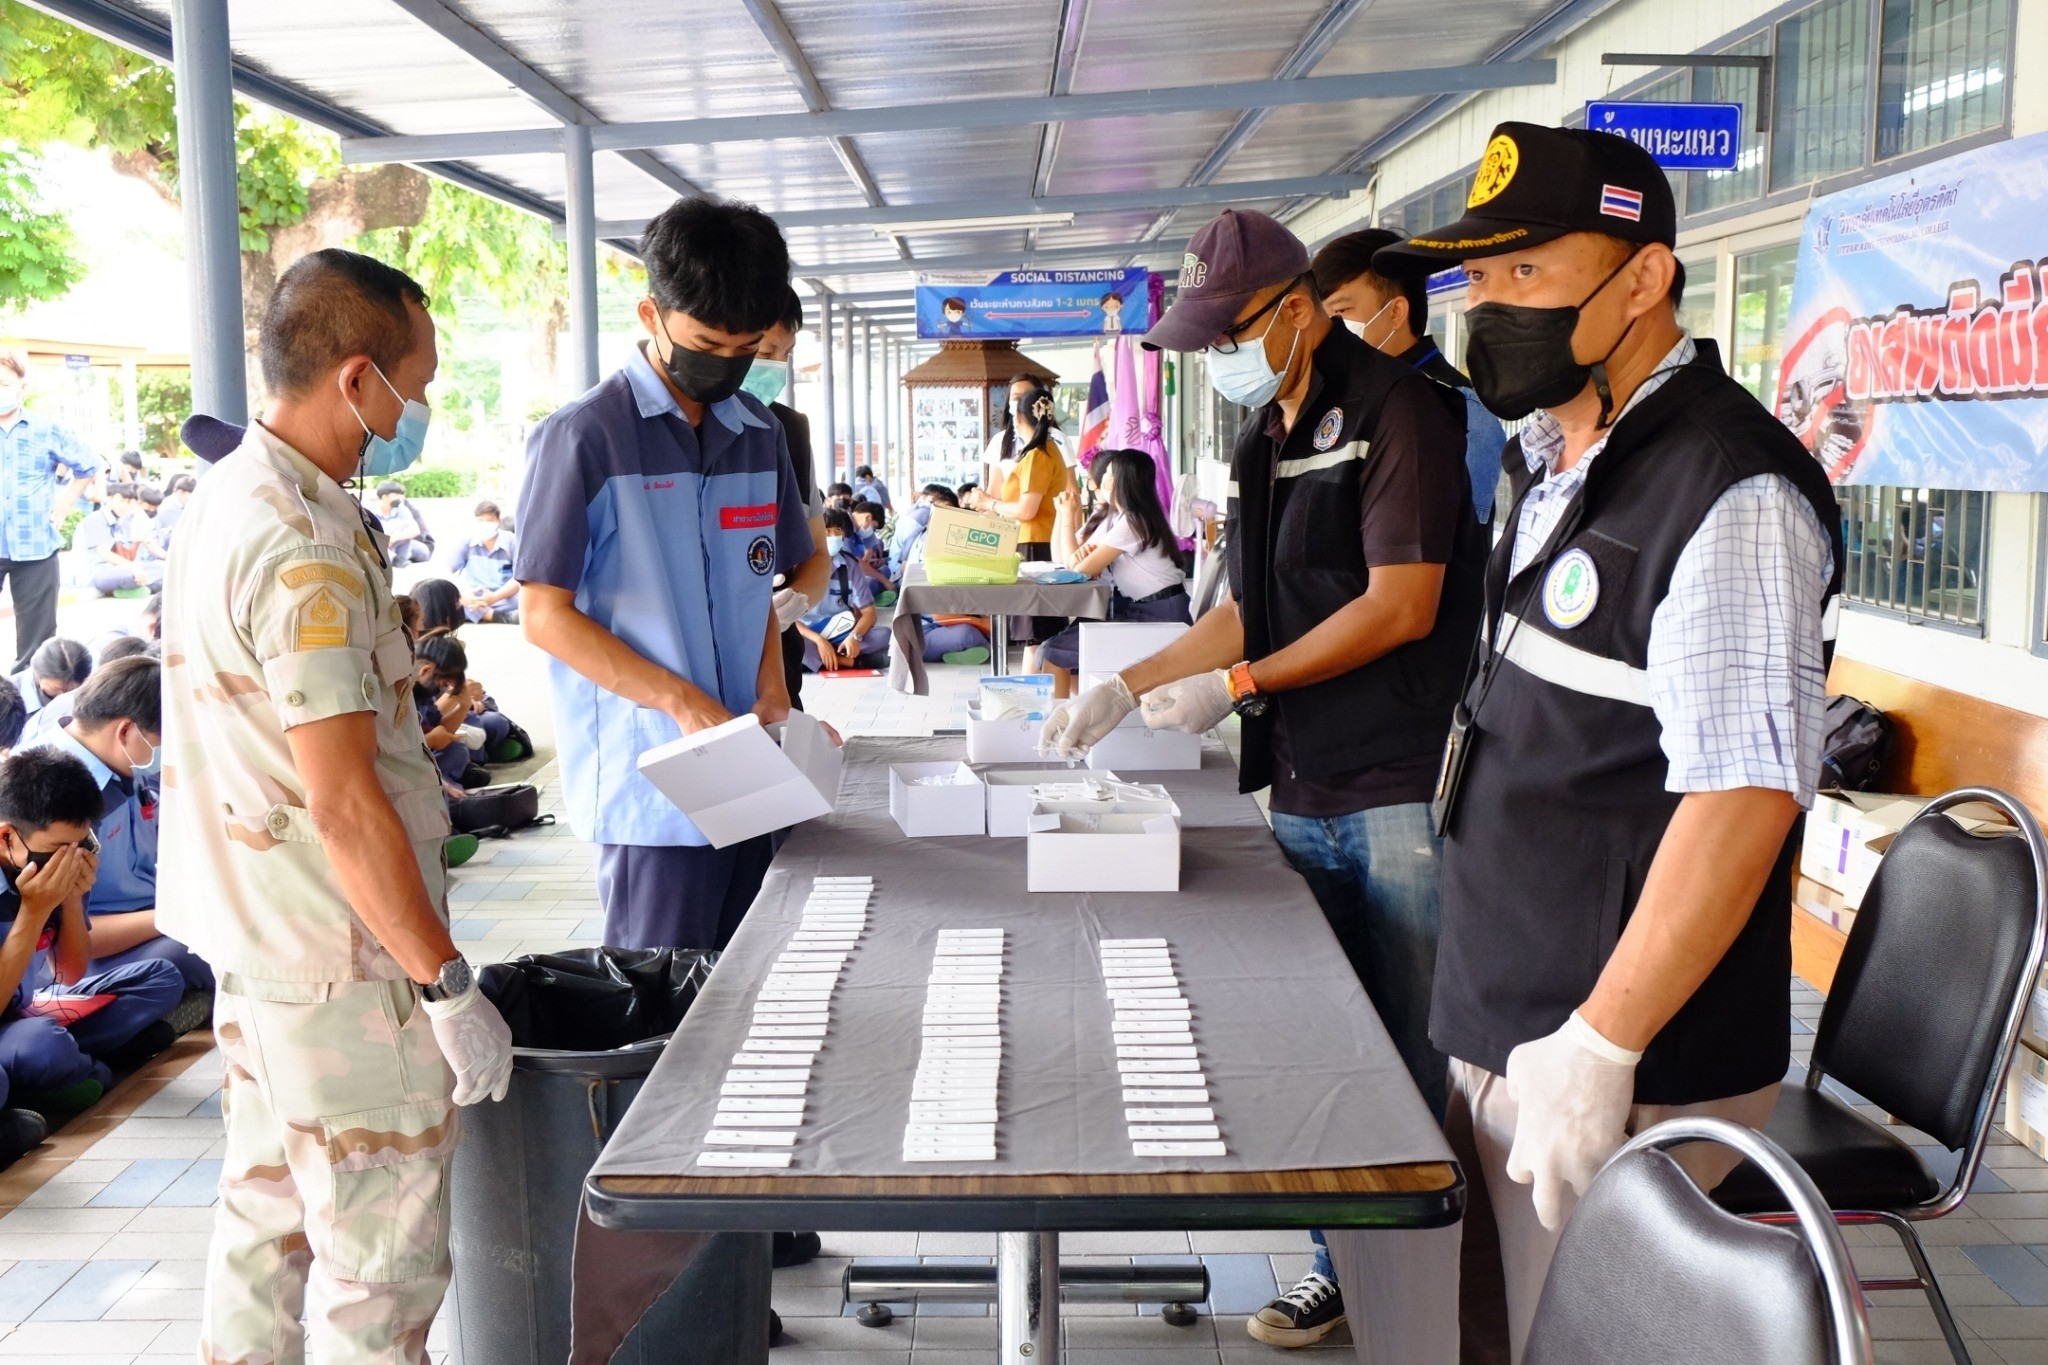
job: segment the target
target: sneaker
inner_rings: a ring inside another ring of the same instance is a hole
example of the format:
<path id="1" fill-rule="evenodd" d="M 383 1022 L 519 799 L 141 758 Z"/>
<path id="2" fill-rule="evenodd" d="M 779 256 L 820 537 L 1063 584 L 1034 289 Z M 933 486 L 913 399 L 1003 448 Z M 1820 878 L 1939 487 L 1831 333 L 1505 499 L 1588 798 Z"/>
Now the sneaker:
<path id="1" fill-rule="evenodd" d="M 1331 1279 L 1311 1271 L 1291 1290 L 1272 1301 L 1247 1321 L 1247 1330 L 1253 1338 L 1271 1346 L 1286 1348 L 1302 1347 L 1318 1342 L 1346 1320 L 1340 1289 Z"/>
<path id="2" fill-rule="evenodd" d="M 778 1269 L 805 1264 L 811 1261 L 820 1254 L 822 1244 L 819 1234 L 815 1232 L 778 1232 L 773 1235 L 772 1267 Z"/>
<path id="3" fill-rule="evenodd" d="M 991 655 L 988 646 L 977 646 L 961 650 L 942 653 L 941 658 L 944 663 L 966 665 L 982 665 L 987 663 Z"/>
<path id="4" fill-rule="evenodd" d="M 167 1019 L 156 1021 L 146 1026 L 126 1042 L 110 1050 L 100 1059 L 115 1071 L 126 1071 L 140 1066 L 170 1047 L 179 1038 L 177 1033 Z"/>
<path id="5" fill-rule="evenodd" d="M 42 1142 L 47 1135 L 47 1124 L 40 1114 L 24 1108 L 0 1109 L 0 1169 L 9 1166 Z"/>
<path id="6" fill-rule="evenodd" d="M 210 1024 L 214 994 L 211 990 L 188 990 L 166 1021 L 176 1033 L 180 1035 Z"/>
<path id="7" fill-rule="evenodd" d="M 452 868 L 462 866 L 476 854 L 480 847 L 480 840 L 475 834 L 463 833 L 448 836 L 444 841 L 444 850 L 448 866 Z"/>
<path id="8" fill-rule="evenodd" d="M 5 1116 L 31 1110 L 39 1119 L 45 1116 L 68 1118 L 81 1113 L 99 1100 L 105 1094 L 105 1085 L 99 1078 L 87 1077 L 70 1085 L 55 1089 L 17 1092 L 14 1097 L 22 1109 L 0 1111 L 0 1150 L 5 1150 L 5 1130 L 9 1124 Z"/>

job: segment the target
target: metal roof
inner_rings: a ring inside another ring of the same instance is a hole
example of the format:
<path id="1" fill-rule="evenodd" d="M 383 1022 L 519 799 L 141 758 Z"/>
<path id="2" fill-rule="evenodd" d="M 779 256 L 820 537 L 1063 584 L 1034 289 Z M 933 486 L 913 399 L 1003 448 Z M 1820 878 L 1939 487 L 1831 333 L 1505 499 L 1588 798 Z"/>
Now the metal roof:
<path id="1" fill-rule="evenodd" d="M 833 292 L 903 296 L 920 267 L 990 269 L 1035 263 L 1171 262 L 1188 233 L 1223 201 L 1294 213 L 1316 196 L 1264 183 L 1347 173 L 1364 185 L 1362 154 L 1475 89 L 1551 79 L 1526 61 L 1614 0 L 915 0 L 691 0 L 671 7 L 600 0 L 229 0 L 231 39 L 242 91 L 343 133 L 353 159 L 375 159 L 381 136 L 448 138 L 441 151 L 478 147 L 477 135 L 592 125 L 597 217 L 613 237 L 691 188 L 805 216 L 787 229 L 794 261 Z M 567 185 L 552 130 L 515 153 L 403 157 L 560 220 Z M 29 0 L 159 56 L 168 48 L 169 0 Z M 1001 214 L 1104 194 L 1116 201 L 1075 209 L 1072 221 L 986 230 L 945 227 L 984 203 Z M 941 224 L 879 236 L 870 210 L 930 205 Z M 1334 98 L 1373 83 L 1328 79 L 1427 72 L 1394 98 Z M 768 117 L 773 140 L 741 140 L 754 125 L 697 122 Z M 1238 98 L 1318 100 L 1314 103 L 1213 105 Z M 1233 183 L 1259 182 L 1267 196 L 1234 199 Z M 834 117 L 873 129 L 835 135 Z M 1252 82 L 1259 90 L 1202 93 L 1216 86 Z"/>

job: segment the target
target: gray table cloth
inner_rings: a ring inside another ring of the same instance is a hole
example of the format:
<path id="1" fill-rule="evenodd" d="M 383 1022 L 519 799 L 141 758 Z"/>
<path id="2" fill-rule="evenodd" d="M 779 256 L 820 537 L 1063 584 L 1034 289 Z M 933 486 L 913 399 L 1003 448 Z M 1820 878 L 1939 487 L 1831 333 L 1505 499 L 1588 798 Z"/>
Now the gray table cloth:
<path id="1" fill-rule="evenodd" d="M 1025 839 L 974 836 L 906 839 L 888 813 L 888 765 L 962 757 L 961 739 L 852 740 L 837 814 L 798 826 L 779 852 L 751 912 L 591 1174 L 759 1177 L 773 1172 L 697 1166 L 725 1072 L 745 1035 L 768 963 L 787 945 L 816 875 L 872 875 L 875 885 L 864 936 L 838 979 L 824 1046 L 816 1060 L 790 1175 L 1047 1174 L 1304 1169 L 1447 1161 L 1452 1157 L 1306 885 L 1290 868 L 1220 745 L 1208 744 L 1202 770 L 1144 775 L 1170 788 L 1183 813 L 1182 884 L 1179 893 L 1035 894 L 1025 890 Z M 900 1156 L 936 932 L 965 926 L 1006 929 L 997 1161 L 905 1163 Z M 1128 1137 L 1108 1003 L 1098 966 L 1098 939 L 1158 936 L 1169 941 L 1227 1156 L 1135 1157 Z"/>
<path id="2" fill-rule="evenodd" d="M 907 566 L 893 617 L 889 686 L 895 690 L 925 696 L 930 691 L 923 658 L 924 644 L 921 616 L 940 614 L 989 616 L 1036 615 L 1100 620 L 1107 618 L 1112 589 L 1104 579 L 1074 584 L 1038 584 L 1025 581 L 996 585 L 941 585 L 929 583 L 923 564 Z"/>

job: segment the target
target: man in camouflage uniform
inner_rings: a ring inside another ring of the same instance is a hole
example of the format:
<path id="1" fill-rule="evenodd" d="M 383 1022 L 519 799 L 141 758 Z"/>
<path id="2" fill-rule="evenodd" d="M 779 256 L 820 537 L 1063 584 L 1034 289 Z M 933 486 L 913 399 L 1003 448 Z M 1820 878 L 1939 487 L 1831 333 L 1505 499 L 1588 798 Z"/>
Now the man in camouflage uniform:
<path id="1" fill-rule="evenodd" d="M 271 409 L 201 484 L 184 517 L 164 592 L 165 747 L 160 927 L 194 947 L 219 973 L 215 1031 L 225 1059 L 227 1145 L 207 1282 L 199 1358 L 210 1365 L 295 1365 L 307 1356 L 302 1307 L 321 1365 L 426 1361 L 425 1339 L 448 1283 L 446 1164 L 460 1134 L 456 1106 L 503 1094 L 510 1068 L 510 1031 L 477 989 L 446 928 L 443 796 L 410 699 L 414 661 L 391 592 L 384 545 L 341 484 L 369 456 L 387 469 L 417 454 L 437 352 L 423 294 L 410 278 L 369 258 L 331 249 L 303 259 L 281 277 L 262 324 L 261 355 Z"/>

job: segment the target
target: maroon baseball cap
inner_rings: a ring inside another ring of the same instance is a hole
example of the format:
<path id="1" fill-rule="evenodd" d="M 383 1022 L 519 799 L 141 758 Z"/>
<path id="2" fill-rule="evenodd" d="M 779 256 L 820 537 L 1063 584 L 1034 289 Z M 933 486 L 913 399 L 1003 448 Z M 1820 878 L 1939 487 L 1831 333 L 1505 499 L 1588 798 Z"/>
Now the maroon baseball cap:
<path id="1" fill-rule="evenodd" d="M 1147 348 L 1185 352 L 1205 349 L 1231 324 L 1250 298 L 1263 289 L 1290 283 L 1310 271 L 1310 256 L 1305 244 L 1278 220 L 1257 211 L 1227 209 L 1199 230 L 1186 246 L 1175 302 L 1142 340 Z"/>

